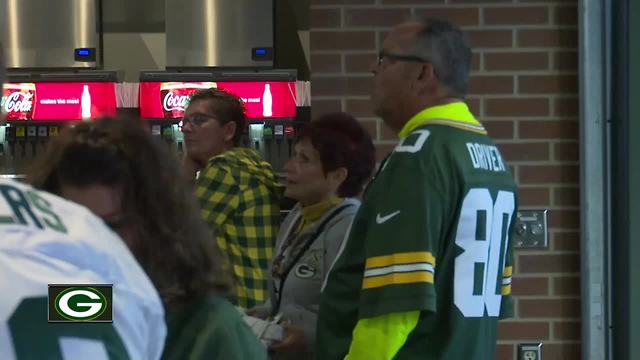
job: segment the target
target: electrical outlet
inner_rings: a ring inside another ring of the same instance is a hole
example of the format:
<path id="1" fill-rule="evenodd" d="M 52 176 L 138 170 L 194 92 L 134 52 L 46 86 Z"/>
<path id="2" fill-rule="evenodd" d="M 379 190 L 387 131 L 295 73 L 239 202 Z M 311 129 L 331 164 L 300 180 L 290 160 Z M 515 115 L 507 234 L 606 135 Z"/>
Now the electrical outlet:
<path id="1" fill-rule="evenodd" d="M 512 241 L 515 248 L 521 248 L 544 249 L 548 248 L 548 209 L 524 209 L 518 211 L 516 221 L 514 225 L 514 232 Z"/>
<path id="2" fill-rule="evenodd" d="M 526 344 L 518 344 L 518 360 L 542 360 L 542 343 L 530 343 Z"/>

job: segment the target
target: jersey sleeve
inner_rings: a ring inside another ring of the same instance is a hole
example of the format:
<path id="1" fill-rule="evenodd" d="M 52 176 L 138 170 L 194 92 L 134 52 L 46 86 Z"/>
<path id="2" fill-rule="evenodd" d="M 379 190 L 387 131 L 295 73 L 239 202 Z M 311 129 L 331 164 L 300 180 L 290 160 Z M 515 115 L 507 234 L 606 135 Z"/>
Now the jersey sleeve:
<path id="1" fill-rule="evenodd" d="M 358 322 L 353 332 L 353 339 L 350 346 L 349 352 L 344 360 L 373 359 L 385 360 L 394 358 L 398 352 L 406 342 L 410 334 L 418 324 L 420 313 L 416 311 L 401 313 L 393 313 L 369 319 L 363 319 Z"/>
<path id="2" fill-rule="evenodd" d="M 434 279 L 438 270 L 438 255 L 443 237 L 447 229 L 445 223 L 450 217 L 448 208 L 451 200 L 447 198 L 447 189 L 441 186 L 439 178 L 446 175 L 428 160 L 420 160 L 421 153 L 408 153 L 396 152 L 392 157 L 371 190 L 372 199 L 365 199 L 367 224 L 365 252 L 366 260 L 362 284 L 359 317 L 364 318 L 374 317 L 390 313 L 420 310 L 436 311 L 436 292 L 434 286 Z"/>
<path id="3" fill-rule="evenodd" d="M 513 230 L 516 219 L 514 211 L 514 215 L 511 220 L 511 225 L 509 229 L 509 240 L 507 243 L 507 252 L 506 252 L 504 268 L 502 276 L 501 291 L 502 296 L 500 312 L 500 319 L 510 318 L 514 316 L 514 308 L 512 294 L 512 277 L 514 269 L 513 244 L 512 245 L 513 234 Z"/>

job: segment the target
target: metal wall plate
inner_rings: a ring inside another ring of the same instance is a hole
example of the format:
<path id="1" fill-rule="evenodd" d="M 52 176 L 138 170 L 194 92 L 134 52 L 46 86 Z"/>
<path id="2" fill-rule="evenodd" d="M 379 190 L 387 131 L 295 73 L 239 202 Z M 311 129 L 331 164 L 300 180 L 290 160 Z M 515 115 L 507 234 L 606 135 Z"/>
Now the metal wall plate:
<path id="1" fill-rule="evenodd" d="M 542 360 L 542 343 L 528 343 L 526 344 L 518 344 L 518 360 Z"/>
<path id="2" fill-rule="evenodd" d="M 518 248 L 545 249 L 548 248 L 548 209 L 523 209 L 518 210 L 516 222 L 514 225 L 513 242 L 513 247 Z"/>

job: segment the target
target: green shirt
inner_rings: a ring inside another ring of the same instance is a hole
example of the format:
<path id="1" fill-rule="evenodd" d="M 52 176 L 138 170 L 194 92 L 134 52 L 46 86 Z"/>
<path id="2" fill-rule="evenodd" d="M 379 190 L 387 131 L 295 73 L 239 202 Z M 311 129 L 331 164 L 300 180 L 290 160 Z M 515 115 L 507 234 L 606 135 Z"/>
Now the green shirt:
<path id="1" fill-rule="evenodd" d="M 348 353 L 353 330 L 359 320 L 386 314 L 420 310 L 421 314 L 417 325 L 397 354 L 395 359 L 493 359 L 495 352 L 497 319 L 512 314 L 511 286 L 512 257 L 509 239 L 515 218 L 516 200 L 516 186 L 496 147 L 479 123 L 438 119 L 420 122 L 396 147 L 369 188 L 344 247 L 329 275 L 322 294 L 319 314 L 316 357 L 323 360 L 342 359 Z"/>
<path id="2" fill-rule="evenodd" d="M 246 324 L 237 310 L 227 301 L 218 297 L 210 296 L 198 302 L 183 307 L 168 314 L 168 332 L 165 349 L 163 356 L 163 360 L 193 360 L 198 359 L 217 360 L 255 360 L 267 359 L 265 348 Z"/>

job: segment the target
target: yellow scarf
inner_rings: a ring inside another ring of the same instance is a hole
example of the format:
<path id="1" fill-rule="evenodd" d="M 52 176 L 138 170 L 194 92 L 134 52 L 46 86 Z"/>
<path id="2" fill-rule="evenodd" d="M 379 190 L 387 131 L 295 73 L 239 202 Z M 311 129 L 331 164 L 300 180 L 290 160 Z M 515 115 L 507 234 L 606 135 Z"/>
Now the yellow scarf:
<path id="1" fill-rule="evenodd" d="M 336 197 L 334 196 L 327 200 L 311 205 L 302 208 L 302 220 L 297 232 L 300 232 L 313 223 L 318 220 L 329 210 L 342 202 L 344 198 Z"/>

